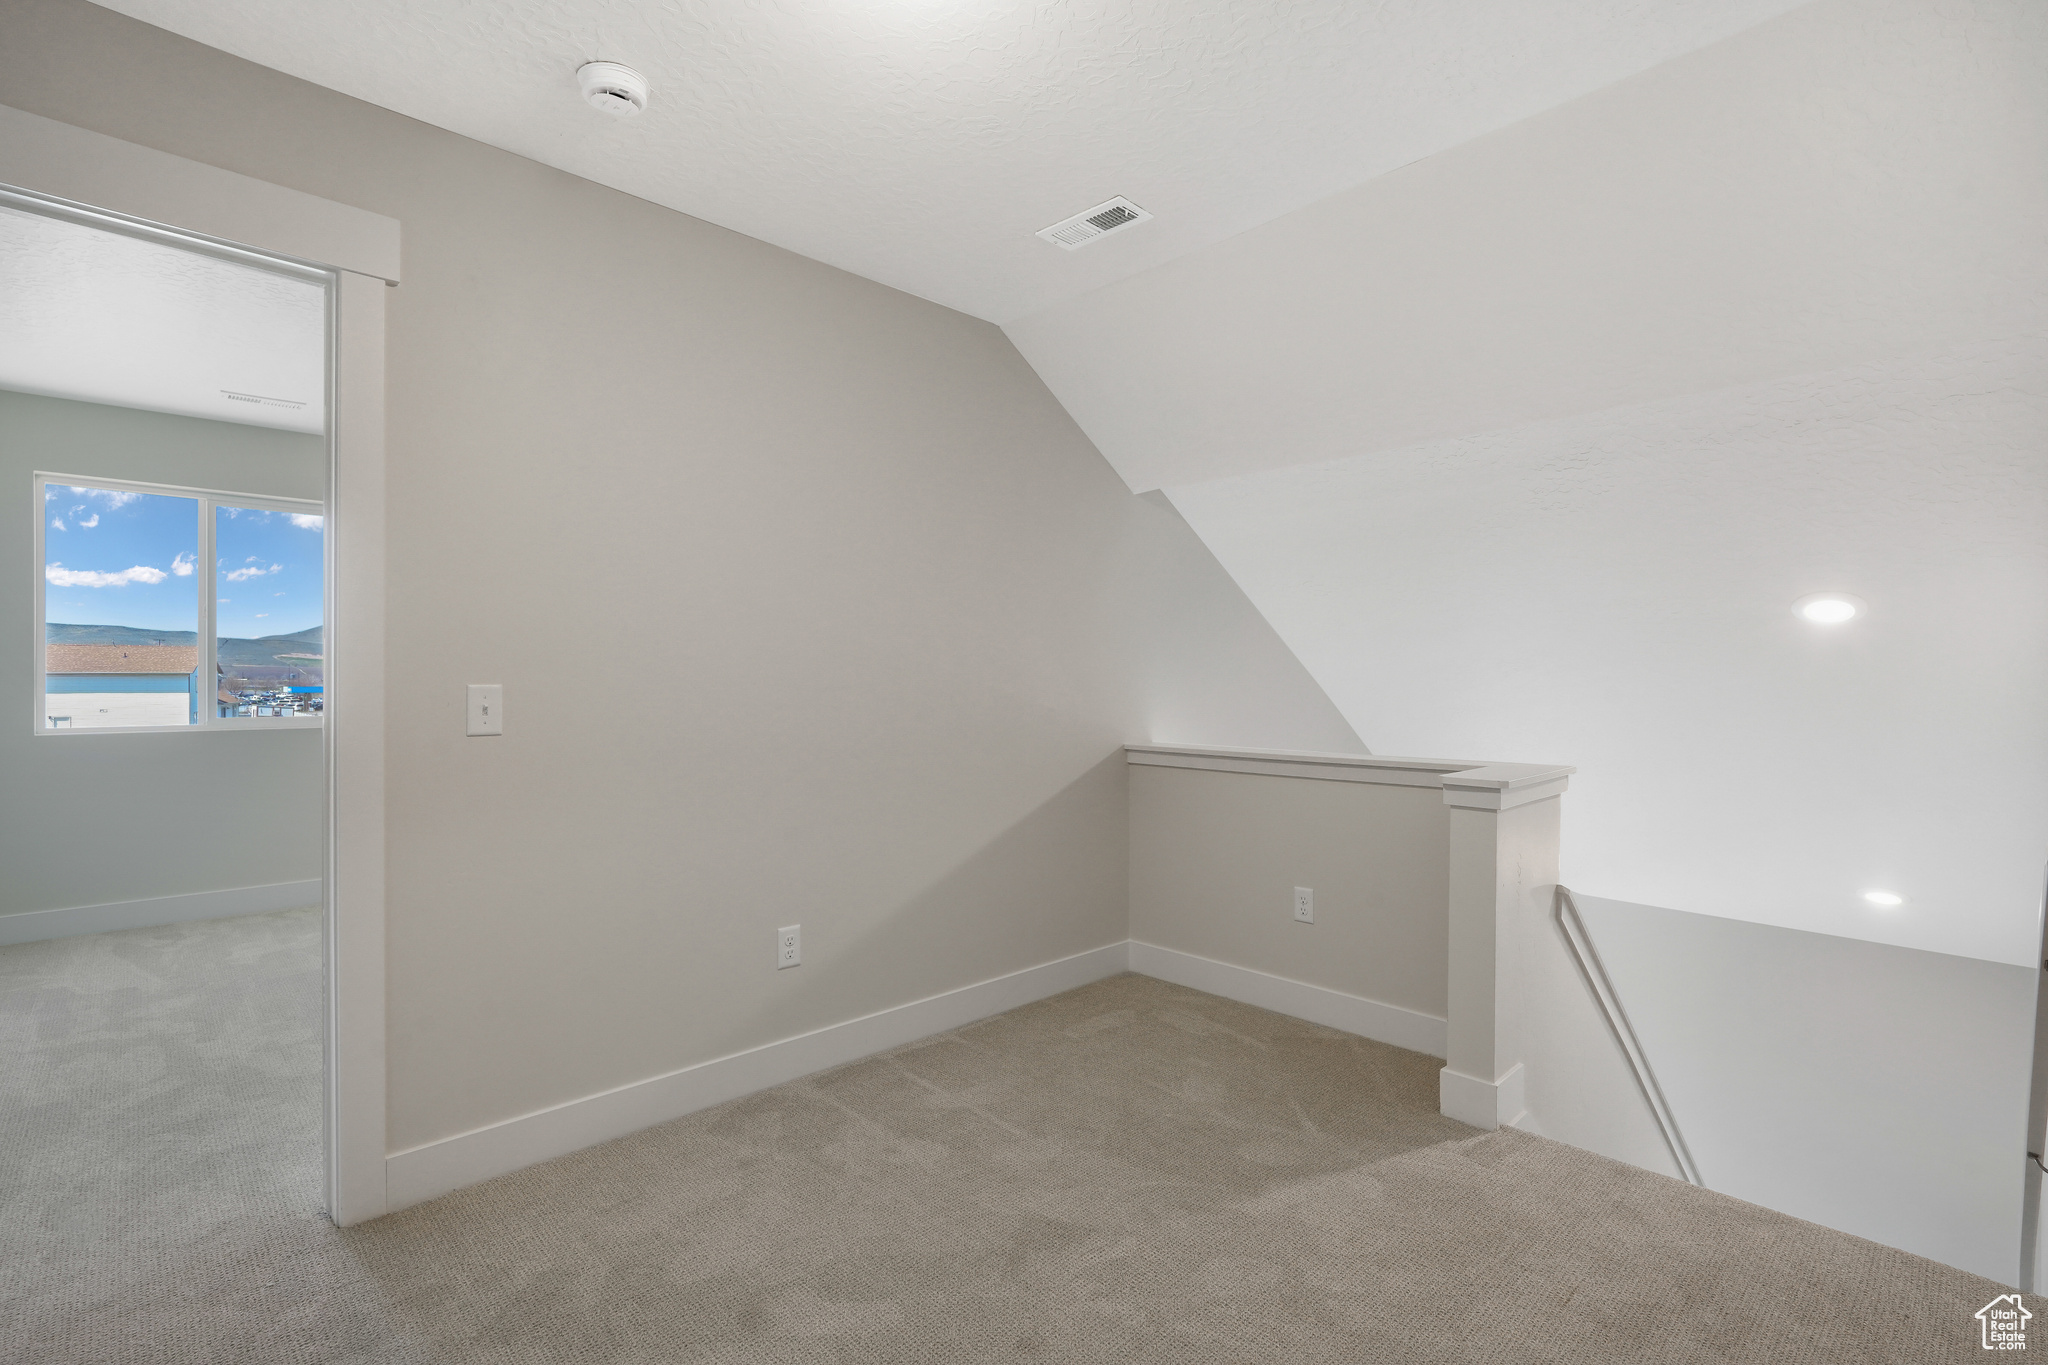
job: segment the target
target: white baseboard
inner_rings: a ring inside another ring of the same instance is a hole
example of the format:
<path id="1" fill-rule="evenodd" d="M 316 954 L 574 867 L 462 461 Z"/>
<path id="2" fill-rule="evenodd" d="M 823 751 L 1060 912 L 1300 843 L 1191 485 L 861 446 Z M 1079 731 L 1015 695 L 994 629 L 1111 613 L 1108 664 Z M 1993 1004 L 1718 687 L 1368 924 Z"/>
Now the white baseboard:
<path id="1" fill-rule="evenodd" d="M 1440 1058 L 1446 1054 L 1446 1020 L 1362 997 L 1134 940 L 1129 945 L 1132 971 Z"/>
<path id="2" fill-rule="evenodd" d="M 1446 1116 L 1484 1130 L 1523 1125 L 1527 1117 L 1525 1101 L 1525 1073 L 1521 1063 L 1517 1063 L 1496 1081 L 1490 1082 L 1454 1070 L 1447 1066 L 1440 1072 L 1440 1111 Z"/>
<path id="3" fill-rule="evenodd" d="M 386 1161 L 386 1208 L 392 1212 L 482 1181 L 632 1133 L 665 1121 L 942 1032 L 1129 970 L 1439 1057 L 1445 1048 L 1445 1020 L 1398 1007 L 1135 941 L 1124 941 L 534 1112 L 391 1154 Z"/>
<path id="4" fill-rule="evenodd" d="M 392 1154 L 386 1160 L 387 1209 L 394 1211 L 520 1168 L 626 1135 L 652 1125 L 964 1025 L 1128 970 L 1126 942 L 1120 942 L 521 1116 Z"/>
<path id="5" fill-rule="evenodd" d="M 320 879 L 299 881 L 157 897 L 95 905 L 0 915 L 0 946 L 114 931 L 320 905 L 323 895 Z"/>

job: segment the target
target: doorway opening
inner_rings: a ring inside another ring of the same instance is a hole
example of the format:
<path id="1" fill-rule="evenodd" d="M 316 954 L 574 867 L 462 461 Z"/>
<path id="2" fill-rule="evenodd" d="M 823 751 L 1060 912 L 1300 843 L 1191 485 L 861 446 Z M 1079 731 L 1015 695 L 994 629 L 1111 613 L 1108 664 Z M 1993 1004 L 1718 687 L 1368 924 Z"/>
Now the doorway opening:
<path id="1" fill-rule="evenodd" d="M 195 1235 L 171 1190 L 237 1198 L 268 1192 L 300 1208 L 321 1207 L 328 1037 L 329 723 L 335 272 L 26 193 L 0 191 L 0 538 L 16 547 L 0 559 L 21 580 L 0 598 L 0 648 L 17 661 L 0 674 L 0 791 L 10 811 L 0 831 L 0 1025 L 13 1043 L 9 1105 L 38 1115 L 17 1186 L 83 1210 L 118 1198 L 159 1211 L 142 1236 Z M 35 1235 L 62 1235 L 75 1219 L 49 1217 Z"/>

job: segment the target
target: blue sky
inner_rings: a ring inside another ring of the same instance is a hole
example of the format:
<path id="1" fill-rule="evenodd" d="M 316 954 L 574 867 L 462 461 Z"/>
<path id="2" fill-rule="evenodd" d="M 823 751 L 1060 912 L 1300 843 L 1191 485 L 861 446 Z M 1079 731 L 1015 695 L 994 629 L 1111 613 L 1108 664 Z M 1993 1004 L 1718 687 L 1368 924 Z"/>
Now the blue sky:
<path id="1" fill-rule="evenodd" d="M 192 498 L 53 485 L 45 489 L 46 619 L 53 622 L 126 625 L 144 629 L 195 631 L 201 574 L 197 571 L 198 507 Z M 294 633 L 321 623 L 323 522 L 319 516 L 217 506 L 215 584 L 218 634 L 232 639 Z"/>
<path id="2" fill-rule="evenodd" d="M 320 624 L 323 598 L 322 520 L 320 516 L 237 508 L 216 506 L 216 566 L 217 630 L 221 637 L 247 638 L 294 633 Z"/>
<path id="3" fill-rule="evenodd" d="M 196 631 L 197 591 L 202 577 L 196 571 L 198 516 L 196 499 L 53 485 L 45 486 L 45 619 L 54 622 L 125 625 L 145 629 Z"/>

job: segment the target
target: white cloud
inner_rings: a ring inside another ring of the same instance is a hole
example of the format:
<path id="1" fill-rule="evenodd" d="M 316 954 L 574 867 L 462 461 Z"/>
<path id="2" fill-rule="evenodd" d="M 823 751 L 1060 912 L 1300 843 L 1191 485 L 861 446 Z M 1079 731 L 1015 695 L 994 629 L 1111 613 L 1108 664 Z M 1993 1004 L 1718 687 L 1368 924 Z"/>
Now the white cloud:
<path id="1" fill-rule="evenodd" d="M 222 576 L 228 581 L 237 582 L 281 571 L 282 566 L 278 564 L 271 564 L 267 569 L 262 567 L 244 567 L 227 573 Z"/>
<path id="2" fill-rule="evenodd" d="M 231 599 L 223 598 L 216 599 L 219 604 L 228 604 Z"/>
<path id="3" fill-rule="evenodd" d="M 324 528 L 324 515 L 314 514 L 289 514 L 289 518 L 293 526 L 301 529 L 320 530 Z"/>
<path id="4" fill-rule="evenodd" d="M 159 584 L 168 576 L 165 571 L 147 566 L 136 566 L 114 573 L 96 571 L 64 569 L 59 563 L 51 563 L 45 570 L 46 581 L 57 587 L 119 587 L 132 583 Z"/>
<path id="5" fill-rule="evenodd" d="M 195 556 L 188 552 L 182 552 L 174 559 L 170 572 L 178 576 L 189 576 L 194 573 L 196 560 Z"/>
<path id="6" fill-rule="evenodd" d="M 60 519 L 53 518 L 50 524 L 55 529 L 64 532 L 67 528 L 64 522 Z"/>
<path id="7" fill-rule="evenodd" d="M 258 562 L 258 557 L 254 555 L 250 555 L 245 558 L 245 563 L 253 563 Z"/>
<path id="8" fill-rule="evenodd" d="M 73 485 L 69 487 L 71 493 L 79 497 L 103 499 L 110 509 L 118 509 L 140 499 L 141 494 L 125 491 L 100 489 Z"/>
<path id="9" fill-rule="evenodd" d="M 88 518 L 76 520 L 76 524 L 82 528 L 89 529 L 96 527 L 99 523 L 99 515 L 96 513 Z"/>
<path id="10" fill-rule="evenodd" d="M 273 594 L 275 596 L 280 597 L 286 595 L 286 592 L 280 591 Z"/>
<path id="11" fill-rule="evenodd" d="M 268 613 L 255 613 L 255 619 L 264 619 L 267 617 Z"/>

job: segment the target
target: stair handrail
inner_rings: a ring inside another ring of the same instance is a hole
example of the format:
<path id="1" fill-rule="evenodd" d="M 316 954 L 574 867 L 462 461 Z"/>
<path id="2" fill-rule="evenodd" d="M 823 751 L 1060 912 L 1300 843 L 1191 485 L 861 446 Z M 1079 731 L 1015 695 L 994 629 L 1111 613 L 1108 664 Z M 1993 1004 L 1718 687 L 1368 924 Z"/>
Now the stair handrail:
<path id="1" fill-rule="evenodd" d="M 1648 1059 L 1606 971 L 1569 889 L 1560 884 L 1556 890 L 1556 915 L 1565 940 L 1614 1037 L 1624 1053 L 1639 1088 L 1683 1177 L 1694 1186 L 1706 1187 Z"/>

